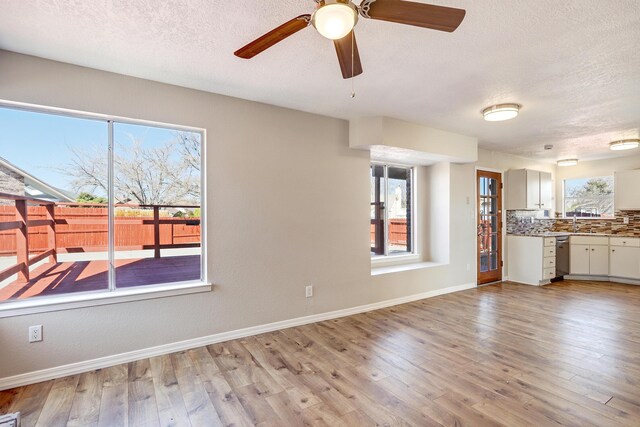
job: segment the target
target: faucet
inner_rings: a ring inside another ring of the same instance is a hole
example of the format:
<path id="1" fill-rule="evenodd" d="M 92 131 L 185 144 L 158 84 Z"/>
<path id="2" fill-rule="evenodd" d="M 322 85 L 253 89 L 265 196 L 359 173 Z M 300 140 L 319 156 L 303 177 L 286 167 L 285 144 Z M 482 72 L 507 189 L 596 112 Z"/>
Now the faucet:
<path id="1" fill-rule="evenodd" d="M 573 216 L 573 233 L 576 233 L 577 231 L 577 217 L 575 216 Z"/>

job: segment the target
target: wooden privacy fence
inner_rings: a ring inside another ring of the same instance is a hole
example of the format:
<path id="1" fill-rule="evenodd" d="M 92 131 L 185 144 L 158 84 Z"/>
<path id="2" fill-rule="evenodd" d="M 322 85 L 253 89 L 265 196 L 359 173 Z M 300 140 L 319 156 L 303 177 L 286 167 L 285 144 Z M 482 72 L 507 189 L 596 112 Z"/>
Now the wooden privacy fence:
<path id="1" fill-rule="evenodd" d="M 0 199 L 15 201 L 13 205 L 0 205 L 0 256 L 17 255 L 17 264 L 0 272 L 0 281 L 18 273 L 18 281 L 28 281 L 28 266 L 50 256 L 50 262 L 57 262 L 57 253 L 65 253 L 107 251 L 108 241 L 108 208 L 103 204 L 58 203 L 0 193 Z M 129 207 L 139 211 L 124 211 L 125 214 L 132 213 L 137 216 L 114 216 L 114 236 L 115 250 L 130 250 L 153 249 L 155 258 L 160 258 L 160 249 L 200 247 L 200 218 L 175 218 L 161 215 L 161 209 L 178 208 L 199 208 L 197 206 L 151 205 L 126 205 L 120 204 L 115 207 Z M 29 259 L 29 253 L 38 255 Z M 149 216 L 142 216 L 142 212 L 148 212 Z"/>
<path id="2" fill-rule="evenodd" d="M 389 243 L 397 245 L 407 245 L 407 219 L 389 219 L 388 234 L 389 232 Z M 373 245 L 375 242 L 375 225 L 371 223 L 370 230 L 370 240 Z"/>

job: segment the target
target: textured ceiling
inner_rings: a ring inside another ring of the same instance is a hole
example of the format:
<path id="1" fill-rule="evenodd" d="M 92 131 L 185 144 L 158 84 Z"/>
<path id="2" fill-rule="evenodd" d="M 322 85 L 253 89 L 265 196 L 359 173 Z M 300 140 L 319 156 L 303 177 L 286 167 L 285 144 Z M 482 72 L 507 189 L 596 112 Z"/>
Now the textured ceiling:
<path id="1" fill-rule="evenodd" d="M 314 10 L 312 0 L 3 0 L 0 16 L 0 48 L 56 60 L 342 118 L 383 115 L 478 137 L 481 147 L 550 160 L 567 157 L 585 159 L 612 156 L 605 145 L 611 140 L 639 136 L 640 128 L 640 0 L 439 0 L 434 3 L 467 9 L 466 18 L 454 34 L 361 18 L 355 28 L 365 73 L 355 79 L 356 98 L 350 99 L 351 82 L 342 80 L 332 44 L 309 27 L 249 61 L 236 58 L 231 53 L 254 38 L 293 17 Z M 479 111 L 489 104 L 515 101 L 524 105 L 520 117 L 510 122 L 484 123 Z M 543 144 L 554 144 L 554 149 L 545 153 Z"/>

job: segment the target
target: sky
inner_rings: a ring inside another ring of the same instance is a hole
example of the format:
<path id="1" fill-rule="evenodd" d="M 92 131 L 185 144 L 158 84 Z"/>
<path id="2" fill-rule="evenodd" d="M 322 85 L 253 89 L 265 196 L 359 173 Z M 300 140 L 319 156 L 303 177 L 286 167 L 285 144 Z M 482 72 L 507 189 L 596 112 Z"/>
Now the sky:
<path id="1" fill-rule="evenodd" d="M 84 148 L 95 147 L 107 153 L 108 130 L 106 121 L 83 119 L 72 117 L 34 112 L 0 107 L 0 156 L 38 178 L 56 187 L 71 191 L 75 190 L 70 185 L 70 177 L 56 170 L 56 168 L 64 168 L 69 162 L 70 148 Z M 114 123 L 114 141 L 119 142 L 131 142 L 131 136 L 141 141 L 146 147 L 159 146 L 174 139 L 175 131 L 163 128 L 119 123 Z"/>

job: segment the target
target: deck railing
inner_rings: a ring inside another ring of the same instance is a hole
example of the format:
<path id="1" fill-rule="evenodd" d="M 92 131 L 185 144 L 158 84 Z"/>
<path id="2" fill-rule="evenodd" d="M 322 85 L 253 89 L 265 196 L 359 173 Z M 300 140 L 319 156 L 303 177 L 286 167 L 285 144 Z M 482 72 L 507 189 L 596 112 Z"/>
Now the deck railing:
<path id="1" fill-rule="evenodd" d="M 51 262 L 57 262 L 57 257 L 55 233 L 55 218 L 54 203 L 52 202 L 32 198 L 0 193 L 0 199 L 13 200 L 15 205 L 15 221 L 0 222 L 0 231 L 15 230 L 15 235 L 17 263 L 12 266 L 0 271 L 0 282 L 17 273 L 17 282 L 29 282 L 29 266 L 49 257 Z M 47 227 L 47 249 L 35 257 L 29 259 L 29 240 L 28 231 L 29 227 L 43 226 Z M 28 213 L 27 202 L 39 205 L 44 206 L 46 211 L 46 220 L 28 220 Z"/>
<path id="2" fill-rule="evenodd" d="M 388 227 L 389 239 L 389 244 L 398 245 L 407 245 L 407 219 L 390 219 Z M 375 241 L 376 235 L 376 230 L 381 230 L 382 226 L 377 226 L 372 219 L 370 227 L 370 241 L 372 245 L 376 243 Z"/>
<path id="3" fill-rule="evenodd" d="M 104 204 L 70 203 L 54 202 L 33 198 L 0 193 L 0 200 L 14 201 L 14 206 L 6 205 L 0 206 L 0 255 L 17 255 L 16 264 L 0 271 L 0 282 L 17 273 L 19 282 L 29 282 L 29 266 L 49 257 L 49 262 L 57 263 L 59 253 L 68 253 L 106 251 L 108 247 L 108 206 Z M 127 208 L 138 210 L 135 216 L 114 216 L 115 238 L 115 250 L 130 250 L 153 249 L 155 258 L 161 258 L 161 249 L 200 247 L 200 218 L 176 218 L 169 216 L 162 216 L 162 210 L 175 208 L 198 209 L 196 205 L 152 205 L 116 204 L 115 208 Z M 140 215 L 141 211 L 151 210 L 150 215 Z M 34 253 L 38 255 L 29 258 Z"/>

